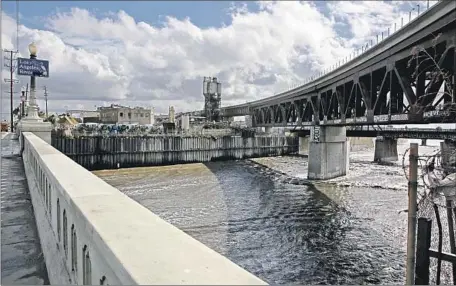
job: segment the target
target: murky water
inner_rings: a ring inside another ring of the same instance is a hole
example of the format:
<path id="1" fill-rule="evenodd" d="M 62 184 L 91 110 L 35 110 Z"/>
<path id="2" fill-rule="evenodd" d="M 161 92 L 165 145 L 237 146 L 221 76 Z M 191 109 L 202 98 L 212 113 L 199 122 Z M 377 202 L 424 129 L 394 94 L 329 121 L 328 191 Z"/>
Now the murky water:
<path id="1" fill-rule="evenodd" d="M 361 153 L 352 154 L 351 173 L 345 178 L 340 178 L 313 186 L 299 185 L 299 180 L 295 179 L 294 184 L 290 184 L 290 176 L 299 178 L 306 174 L 307 159 L 294 157 L 272 158 L 263 158 L 256 161 L 271 168 L 263 168 L 249 161 L 223 162 L 95 172 L 100 177 L 166 220 L 266 281 L 275 284 L 370 284 L 403 283 L 405 274 L 406 214 L 399 212 L 407 208 L 406 182 L 399 162 L 393 166 L 380 166 L 370 163 L 373 154 L 371 149 Z"/>

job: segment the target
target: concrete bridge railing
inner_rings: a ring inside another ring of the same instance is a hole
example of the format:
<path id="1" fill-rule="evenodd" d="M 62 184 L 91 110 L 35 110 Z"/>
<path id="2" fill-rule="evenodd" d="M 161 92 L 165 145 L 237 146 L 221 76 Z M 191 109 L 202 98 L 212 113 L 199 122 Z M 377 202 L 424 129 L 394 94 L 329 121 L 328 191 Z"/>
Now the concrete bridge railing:
<path id="1" fill-rule="evenodd" d="M 51 284 L 119 285 L 124 284 L 175 284 L 224 284 L 231 285 L 266 284 L 261 280 L 165 221 L 79 165 L 32 133 L 23 132 L 23 159 L 43 251 Z"/>

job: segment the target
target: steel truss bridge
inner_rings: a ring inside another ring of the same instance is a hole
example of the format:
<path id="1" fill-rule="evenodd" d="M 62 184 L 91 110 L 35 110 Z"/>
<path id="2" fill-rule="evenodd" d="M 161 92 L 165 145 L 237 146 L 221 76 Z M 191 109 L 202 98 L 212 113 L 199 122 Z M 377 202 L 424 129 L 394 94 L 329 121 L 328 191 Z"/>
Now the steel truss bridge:
<path id="1" fill-rule="evenodd" d="M 378 137 L 380 136 L 389 138 L 418 139 L 443 140 L 449 140 L 456 141 L 456 129 L 411 128 L 371 128 L 367 129 L 361 128 L 346 128 L 346 137 Z M 300 136 L 309 136 L 311 132 L 309 127 L 303 129 L 297 130 L 290 130 L 291 132 L 296 133 Z"/>
<path id="2" fill-rule="evenodd" d="M 336 69 L 308 83 L 275 96 L 252 102 L 221 108 L 222 117 L 251 115 L 253 127 L 269 127 L 331 125 L 335 126 L 362 125 L 410 124 L 456 122 L 456 1 L 440 1 L 402 28 L 389 36 L 383 41 L 371 47 L 359 56 L 344 63 Z M 443 84 L 444 94 L 438 94 Z M 198 110 L 191 114 L 199 114 Z"/>

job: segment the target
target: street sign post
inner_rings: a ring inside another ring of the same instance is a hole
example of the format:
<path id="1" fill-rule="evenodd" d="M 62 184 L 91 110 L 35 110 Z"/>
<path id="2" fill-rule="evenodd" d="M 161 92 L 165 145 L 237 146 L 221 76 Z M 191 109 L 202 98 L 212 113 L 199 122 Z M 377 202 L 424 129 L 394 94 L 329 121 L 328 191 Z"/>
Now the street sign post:
<path id="1" fill-rule="evenodd" d="M 18 62 L 18 75 L 30 76 L 41 77 L 49 77 L 49 61 L 43 60 L 33 59 L 21 58 L 17 58 Z"/>

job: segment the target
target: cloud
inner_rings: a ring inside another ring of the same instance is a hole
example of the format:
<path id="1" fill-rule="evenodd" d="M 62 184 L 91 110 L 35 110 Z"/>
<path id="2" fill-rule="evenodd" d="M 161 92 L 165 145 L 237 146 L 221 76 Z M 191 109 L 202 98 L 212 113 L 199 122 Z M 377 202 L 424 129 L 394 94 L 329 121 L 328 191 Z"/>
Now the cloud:
<path id="1" fill-rule="evenodd" d="M 63 110 L 65 106 L 72 108 L 88 108 L 113 102 L 128 105 L 154 106 L 158 112 L 166 112 L 169 105 L 174 105 L 177 111 L 201 109 L 203 105 L 202 80 L 204 76 L 217 76 L 222 82 L 222 105 L 230 105 L 267 97 L 281 91 L 315 73 L 327 68 L 369 40 L 375 34 L 387 29 L 401 13 L 407 13 L 411 6 L 405 2 L 387 2 L 371 1 L 312 3 L 308 2 L 286 1 L 273 2 L 259 1 L 255 11 L 249 11 L 246 5 L 237 5 L 229 9 L 231 24 L 220 27 L 199 28 L 188 19 L 179 20 L 172 17 L 164 17 L 164 22 L 157 26 L 138 21 L 123 11 L 105 13 L 101 17 L 76 7 L 67 12 L 58 12 L 47 17 L 46 30 L 39 30 L 21 25 L 19 33 L 20 56 L 27 57 L 27 44 L 34 40 L 39 48 L 38 57 L 50 60 L 50 79 L 38 79 L 38 98 L 42 99 L 42 85 L 48 86 L 50 109 Z M 2 48 L 14 48 L 16 29 L 14 19 L 2 12 Z M 22 76 L 20 85 L 25 85 L 27 79 Z M 2 112 L 7 113 L 7 104 L 3 104 Z"/>

